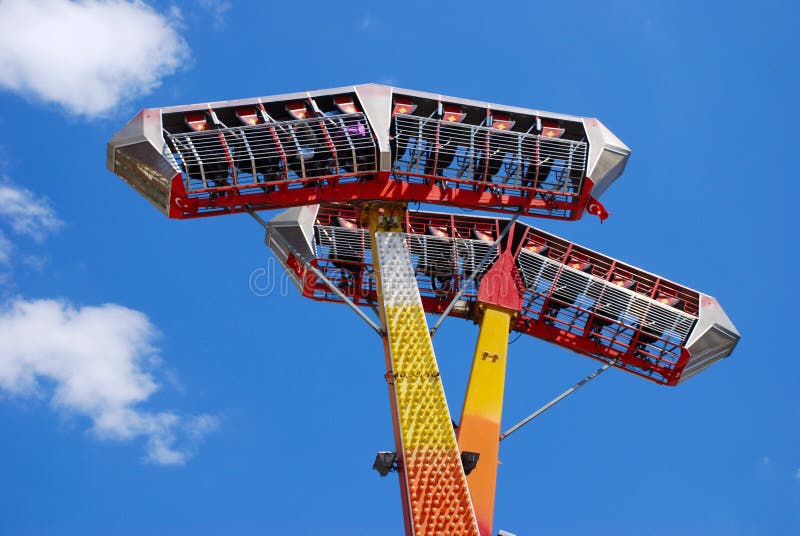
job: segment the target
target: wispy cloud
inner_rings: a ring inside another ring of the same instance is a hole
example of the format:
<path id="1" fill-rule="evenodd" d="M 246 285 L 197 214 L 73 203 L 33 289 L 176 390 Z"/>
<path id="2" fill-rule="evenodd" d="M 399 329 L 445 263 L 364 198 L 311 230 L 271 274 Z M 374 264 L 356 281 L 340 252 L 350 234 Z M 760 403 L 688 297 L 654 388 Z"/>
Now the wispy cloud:
<path id="1" fill-rule="evenodd" d="M 24 188 L 17 186 L 5 176 L 0 175 L 0 289 L 6 292 L 8 286 L 13 283 L 12 268 L 20 259 L 27 266 L 41 269 L 46 261 L 46 257 L 21 253 L 12 238 L 13 234 L 28 236 L 41 243 L 47 236 L 57 231 L 63 224 L 50 204 L 48 200 Z"/>
<path id="2" fill-rule="evenodd" d="M 0 233 L 0 265 L 6 265 L 10 264 L 12 251 L 13 251 L 13 244 L 6 236 L 1 230 Z"/>
<path id="3" fill-rule="evenodd" d="M 57 216 L 48 200 L 24 188 L 16 186 L 6 178 L 0 184 L 0 219 L 4 220 L 15 232 L 31 237 L 38 241 L 42 241 L 46 236 L 56 231 L 62 226 L 62 222 Z"/>
<path id="4" fill-rule="evenodd" d="M 81 116 L 93 117 L 105 115 L 120 104 L 148 93 L 159 85 L 162 78 L 176 71 L 189 58 L 189 49 L 168 18 L 140 1 L 118 0 L 1 0 L 0 5 L 0 86 L 25 96 L 60 105 L 69 112 Z"/>
<path id="5" fill-rule="evenodd" d="M 76 307 L 63 300 L 28 300 L 16 298 L 0 306 L 0 391 L 8 395 L 49 400 L 52 407 L 65 414 L 82 416 L 91 420 L 91 433 L 99 439 L 120 441 L 145 438 L 147 462 L 165 465 L 183 464 L 192 454 L 195 445 L 219 426 L 219 417 L 207 414 L 187 416 L 170 411 L 149 411 L 141 407 L 159 388 L 155 372 L 161 372 L 161 362 L 154 341 L 159 333 L 143 313 L 116 304 Z M 7 177 L 0 177 L 0 221 L 5 229 L 0 228 L 0 265 L 9 266 L 16 255 L 26 267 L 41 270 L 47 261 L 46 257 L 18 253 L 10 235 L 23 235 L 41 241 L 64 225 L 47 199 L 12 183 Z M 11 284 L 10 273 L 0 273 L 0 286 Z M 173 371 L 165 370 L 168 382 Z"/>
<path id="6" fill-rule="evenodd" d="M 209 12 L 214 22 L 214 27 L 217 29 L 224 27 L 228 13 L 231 9 L 232 5 L 229 1 L 223 0 L 200 0 L 200 4 Z"/>
<path id="7" fill-rule="evenodd" d="M 161 363 L 154 341 L 159 333 L 143 313 L 116 304 L 76 307 L 64 301 L 16 299 L 0 312 L 0 389 L 13 396 L 46 398 L 53 408 L 67 414 L 87 417 L 91 422 L 91 433 L 99 439 L 121 441 L 144 437 L 147 446 L 145 459 L 152 463 L 166 465 L 182 465 L 192 454 L 194 445 L 220 425 L 218 417 L 211 415 L 186 416 L 170 411 L 152 412 L 141 407 L 159 388 L 155 374 Z"/>
<path id="8" fill-rule="evenodd" d="M 797 468 L 794 473 L 794 477 L 796 480 L 800 480 L 800 468 Z"/>
<path id="9" fill-rule="evenodd" d="M 375 26 L 376 21 L 370 14 L 366 14 L 360 19 L 359 24 L 359 30 L 364 31 L 368 30 Z"/>

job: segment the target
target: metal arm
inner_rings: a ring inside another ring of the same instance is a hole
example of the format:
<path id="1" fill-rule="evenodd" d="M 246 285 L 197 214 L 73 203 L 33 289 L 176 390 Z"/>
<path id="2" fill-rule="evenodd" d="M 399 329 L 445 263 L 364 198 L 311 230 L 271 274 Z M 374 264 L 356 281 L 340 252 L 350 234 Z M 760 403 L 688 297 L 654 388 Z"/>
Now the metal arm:
<path id="1" fill-rule="evenodd" d="M 312 263 L 304 265 L 335 294 L 372 328 L 380 336 L 384 335 L 383 330 L 358 307 L 352 301 L 348 296 L 331 281 L 316 267 Z M 269 227 L 263 219 L 250 209 L 248 209 L 248 213 L 269 232 Z M 295 251 L 293 247 L 278 235 L 274 235 L 280 240 L 282 245 L 294 255 L 299 258 L 299 254 Z"/>
<path id="2" fill-rule="evenodd" d="M 604 365 L 543 406 L 499 436 L 501 441 L 514 432 L 537 417 L 562 400 L 615 364 L 617 362 L 609 362 Z"/>

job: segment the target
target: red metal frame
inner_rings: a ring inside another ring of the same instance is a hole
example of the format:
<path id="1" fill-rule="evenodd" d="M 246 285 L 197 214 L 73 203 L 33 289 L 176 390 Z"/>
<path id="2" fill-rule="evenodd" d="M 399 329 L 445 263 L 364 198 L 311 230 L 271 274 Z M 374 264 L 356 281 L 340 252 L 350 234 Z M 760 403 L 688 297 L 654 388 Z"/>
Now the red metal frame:
<path id="1" fill-rule="evenodd" d="M 595 184 L 590 177 L 582 176 L 580 190 L 542 188 L 538 183 L 523 185 L 524 181 L 489 180 L 489 133 L 481 140 L 484 163 L 483 177 L 453 176 L 452 165 L 446 172 L 437 169 L 440 164 L 439 132 L 441 124 L 466 123 L 468 112 L 462 105 L 439 100 L 436 124 L 431 133 L 427 169 L 442 174 L 433 176 L 420 170 L 400 169 L 393 164 L 390 172 L 378 172 L 377 138 L 372 137 L 376 145 L 372 170 L 309 177 L 307 173 L 293 172 L 277 128 L 286 119 L 312 121 L 321 133 L 320 139 L 333 157 L 331 172 L 339 171 L 337 149 L 317 100 L 309 98 L 269 104 L 280 119 L 273 120 L 260 102 L 238 108 L 185 112 L 185 121 L 193 130 L 210 131 L 218 128 L 216 113 L 233 113 L 247 127 L 266 123 L 281 166 L 280 178 L 272 176 L 248 183 L 238 180 L 235 159 L 222 132 L 218 134 L 229 170 L 227 180 L 196 187 L 186 175 L 181 188 L 177 181 L 172 181 L 169 217 L 182 219 L 238 213 L 249 210 L 272 209 L 326 202 L 350 202 L 369 200 L 416 202 L 501 212 L 518 212 L 531 216 L 564 220 L 579 220 L 586 210 L 603 218 L 608 216 L 601 204 L 590 196 Z M 418 99 L 396 94 L 393 99 L 392 122 L 399 116 L 413 116 L 420 105 L 427 122 L 430 105 L 436 101 L 424 103 Z M 511 113 L 485 108 L 489 130 L 511 132 L 516 122 Z M 324 106 L 346 113 L 361 113 L 362 108 L 355 94 L 334 95 Z M 563 138 L 567 130 L 557 120 L 536 118 L 538 136 Z M 539 140 L 537 136 L 533 150 L 539 151 Z M 470 128 L 484 128 L 474 124 L 474 116 Z"/>
<path id="2" fill-rule="evenodd" d="M 606 362 L 616 361 L 620 368 L 660 384 L 676 385 L 690 356 L 684 347 L 666 338 L 642 333 L 643 329 L 620 320 L 614 321 L 603 319 L 605 330 L 593 331 L 594 311 L 576 304 L 560 304 L 559 313 L 551 317 L 546 315 L 549 300 L 558 300 L 551 294 L 559 280 L 557 275 L 547 296 L 538 295 L 530 289 L 524 292 L 524 302 L 521 307 L 513 300 L 498 305 L 522 311 L 512 327 L 515 331 L 543 339 L 583 355 Z M 546 247 L 546 257 L 563 264 L 569 259 L 585 264 L 592 275 L 621 287 L 626 286 L 638 295 L 656 299 L 660 295 L 676 301 L 677 309 L 695 317 L 699 311 L 699 296 L 697 292 L 581 246 L 533 228 L 517 224 L 525 231 L 510 232 L 492 269 L 508 272 L 509 277 L 519 278 L 515 261 L 523 249 Z M 473 238 L 476 230 L 496 238 L 508 220 L 420 212 L 406 214 L 405 233 L 427 236 L 431 226 L 444 230 L 452 238 Z M 351 263 L 359 266 L 358 275 L 354 279 L 342 276 L 342 268 L 334 265 L 329 259 L 317 258 L 312 263 L 337 285 L 358 305 L 371 306 L 377 303 L 374 275 L 366 242 L 363 263 Z M 418 269 L 417 276 L 424 308 L 429 313 L 442 313 L 470 274 L 459 271 L 446 295 L 433 287 L 430 276 Z M 340 302 L 340 298 L 293 257 L 288 264 L 303 283 L 302 295 L 319 301 Z M 488 278 L 469 287 L 463 298 L 463 305 L 454 309 L 451 314 L 459 318 L 473 319 L 473 305 L 480 299 L 482 285 L 501 281 L 496 278 Z M 322 206 L 317 221 L 319 225 L 333 225 L 333 218 L 340 217 L 357 222 L 357 208 Z M 639 344 L 642 336 L 655 339 L 651 344 Z M 515 296 L 516 292 L 491 292 L 492 295 Z"/>
<path id="3" fill-rule="evenodd" d="M 491 189 L 487 184 L 466 180 L 413 174 L 430 180 L 429 184 L 407 182 L 404 177 L 410 175 L 402 172 L 359 172 L 243 185 L 235 185 L 186 191 L 183 176 L 178 173 L 172 184 L 170 218 L 184 219 L 240 213 L 250 210 L 263 210 L 324 203 L 353 202 L 373 200 L 418 202 L 507 213 L 518 211 L 525 215 L 549 219 L 576 220 L 582 216 L 591 188 L 580 198 L 571 193 L 562 196 L 576 198 L 573 202 L 551 198 L 551 192 L 529 187 L 510 185 L 497 185 Z M 464 188 L 446 187 L 436 182 L 457 183 L 466 187 L 478 186 L 476 190 Z"/>

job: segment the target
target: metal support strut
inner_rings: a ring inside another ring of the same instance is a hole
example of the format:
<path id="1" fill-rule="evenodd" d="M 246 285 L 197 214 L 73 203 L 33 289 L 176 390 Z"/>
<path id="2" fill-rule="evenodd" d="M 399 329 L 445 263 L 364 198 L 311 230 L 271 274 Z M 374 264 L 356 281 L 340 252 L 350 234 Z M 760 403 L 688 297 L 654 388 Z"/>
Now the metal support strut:
<path id="1" fill-rule="evenodd" d="M 565 398 L 608 369 L 613 366 L 616 362 L 610 362 L 605 364 L 546 404 L 515 425 L 510 428 L 505 432 L 501 434 L 499 438 L 501 441 L 517 430 L 531 421 L 546 411 Z"/>
<path id="2" fill-rule="evenodd" d="M 383 330 L 359 308 L 353 302 L 342 290 L 325 276 L 317 267 L 309 262 L 306 267 L 361 318 L 380 336 L 384 335 Z M 280 241 L 281 245 L 294 255 L 299 257 L 299 253 L 279 234 L 272 235 Z M 270 230 L 265 221 L 253 211 L 248 208 L 248 213 L 269 232 Z"/>

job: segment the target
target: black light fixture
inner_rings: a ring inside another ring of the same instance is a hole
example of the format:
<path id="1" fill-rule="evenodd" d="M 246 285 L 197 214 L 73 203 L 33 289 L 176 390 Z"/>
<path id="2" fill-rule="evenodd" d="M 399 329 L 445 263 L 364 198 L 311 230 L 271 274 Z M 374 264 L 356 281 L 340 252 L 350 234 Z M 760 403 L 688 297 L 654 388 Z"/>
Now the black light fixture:
<path id="1" fill-rule="evenodd" d="M 396 452 L 381 451 L 377 453 L 373 466 L 373 469 L 379 472 L 380 476 L 383 477 L 393 470 L 396 470 L 396 459 L 397 457 Z"/>
<path id="2" fill-rule="evenodd" d="M 477 465 L 479 458 L 480 454 L 475 452 L 465 451 L 461 451 L 461 461 L 464 469 L 465 475 L 469 475 L 473 471 Z"/>

